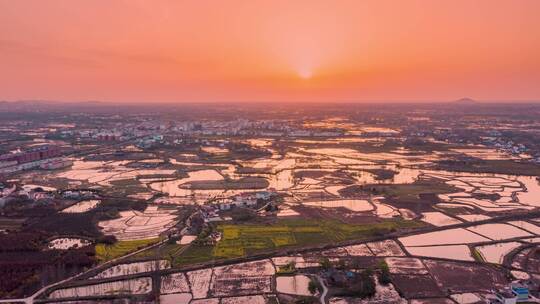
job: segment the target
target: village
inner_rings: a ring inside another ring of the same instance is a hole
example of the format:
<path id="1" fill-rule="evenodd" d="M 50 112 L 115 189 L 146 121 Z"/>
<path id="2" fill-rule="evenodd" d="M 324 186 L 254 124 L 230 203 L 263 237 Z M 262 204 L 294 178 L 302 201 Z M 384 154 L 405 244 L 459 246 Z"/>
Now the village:
<path id="1" fill-rule="evenodd" d="M 245 119 L 221 109 L 228 119 L 210 120 L 205 117 L 176 118 L 163 113 L 119 115 L 64 115 L 41 122 L 7 121 L 0 159 L 0 231 L 3 280 L 0 285 L 2 302 L 21 303 L 311 303 L 539 303 L 540 168 L 537 164 L 538 149 L 532 140 L 535 122 L 516 121 L 510 128 L 507 119 L 496 132 L 478 121 L 440 119 L 442 108 L 397 116 L 382 112 L 335 113 L 325 118 L 307 113 L 299 121 L 286 116 Z"/>

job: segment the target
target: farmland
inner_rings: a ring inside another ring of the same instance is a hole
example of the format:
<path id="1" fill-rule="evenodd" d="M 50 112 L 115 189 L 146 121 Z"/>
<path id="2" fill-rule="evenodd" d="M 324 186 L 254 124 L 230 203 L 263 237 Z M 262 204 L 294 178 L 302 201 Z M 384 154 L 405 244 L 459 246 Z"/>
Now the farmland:
<path id="1" fill-rule="evenodd" d="M 307 220 L 295 220 L 289 219 L 280 221 L 272 225 L 239 225 L 219 224 L 216 229 L 222 233 L 222 239 L 214 246 L 198 246 L 194 245 L 180 256 L 176 261 L 181 264 L 207 261 L 205 260 L 236 258 L 258 253 L 275 251 L 284 248 L 300 248 L 304 246 L 335 243 L 354 239 L 359 240 L 382 235 L 402 229 L 412 229 L 424 226 L 421 222 L 397 220 L 387 220 L 370 224 L 349 224 L 328 220 L 319 221 Z"/>
<path id="2" fill-rule="evenodd" d="M 95 249 L 96 253 L 96 256 L 99 261 L 107 261 L 130 253 L 147 246 L 158 242 L 160 238 L 153 238 L 151 239 L 139 240 L 135 240 L 119 241 L 115 243 L 110 245 L 101 243 L 96 245 Z"/>
<path id="3" fill-rule="evenodd" d="M 25 298 L 43 287 L 89 270 L 38 295 L 36 301 L 71 301 L 65 296 L 82 295 L 81 301 L 126 301 L 189 303 L 272 303 L 319 302 L 324 285 L 329 289 L 325 303 L 373 303 L 381 299 L 393 299 L 393 304 L 414 303 L 442 303 L 473 294 L 478 297 L 515 279 L 538 281 L 540 229 L 540 179 L 535 176 L 535 159 L 523 142 L 504 149 L 507 138 L 477 127 L 477 119 L 439 122 L 440 116 L 428 111 L 418 124 L 402 117 L 379 113 L 364 113 L 360 117 L 337 108 L 336 116 L 303 113 L 302 120 L 283 112 L 278 119 L 258 111 L 255 119 L 242 119 L 223 113 L 218 122 L 202 114 L 182 118 L 146 113 L 111 117 L 89 114 L 92 119 L 62 115 L 60 121 L 70 117 L 73 127 L 48 127 L 48 122 L 29 120 L 12 128 L 13 134 L 28 132 L 60 153 L 65 166 L 54 169 L 31 167 L 25 159 L 22 170 L 10 172 L 0 182 L 0 253 L 3 278 L 0 288 L 2 297 Z M 8 158 L 32 153 L 35 140 L 0 143 Z M 95 132 L 122 128 L 120 138 L 99 139 Z M 512 125 L 506 118 L 497 130 L 508 127 L 536 130 L 527 120 Z M 487 276 L 472 270 L 490 271 L 497 280 L 475 284 Z M 466 136 L 479 128 L 479 136 Z M 288 284 L 299 284 L 294 288 L 284 288 Z"/>

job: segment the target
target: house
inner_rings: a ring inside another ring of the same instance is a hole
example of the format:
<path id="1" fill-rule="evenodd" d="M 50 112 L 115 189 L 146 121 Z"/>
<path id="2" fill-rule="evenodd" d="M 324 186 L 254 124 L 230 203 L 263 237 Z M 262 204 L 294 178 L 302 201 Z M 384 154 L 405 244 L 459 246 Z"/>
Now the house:
<path id="1" fill-rule="evenodd" d="M 241 193 L 243 194 L 237 195 L 234 199 L 233 204 L 238 207 L 247 206 L 254 206 L 257 204 L 257 200 L 256 196 L 251 193 Z"/>
<path id="2" fill-rule="evenodd" d="M 290 136 L 295 137 L 306 137 L 311 136 L 311 132 L 307 130 L 294 130 L 289 133 Z"/>
<path id="3" fill-rule="evenodd" d="M 352 276 L 350 275 L 346 272 L 338 270 L 329 270 L 327 274 L 328 283 L 331 285 L 335 286 L 342 287 L 350 285 L 349 279 L 350 280 L 353 276 L 354 278 L 354 273 Z"/>
<path id="4" fill-rule="evenodd" d="M 230 203 L 221 203 L 223 204 L 219 204 L 219 209 L 223 211 L 228 210 L 230 210 L 232 206 L 231 205 Z"/>
<path id="5" fill-rule="evenodd" d="M 268 200 L 269 199 L 272 197 L 273 193 L 269 191 L 260 191 L 255 194 L 256 199 Z"/>
<path id="6" fill-rule="evenodd" d="M 516 304 L 517 302 L 517 298 L 515 294 L 511 291 L 507 289 L 503 290 L 501 290 L 495 293 L 496 302 L 493 303 L 512 304 Z"/>
<path id="7" fill-rule="evenodd" d="M 207 222 L 219 222 L 224 220 L 219 216 L 214 216 L 212 217 L 207 218 L 206 217 L 205 222 L 209 223 Z"/>
<path id="8" fill-rule="evenodd" d="M 529 298 L 529 288 L 524 285 L 520 283 L 512 283 L 510 287 L 513 294 L 516 295 L 518 301 L 528 300 Z"/>
<path id="9" fill-rule="evenodd" d="M 83 189 L 81 190 L 63 190 L 61 194 L 63 198 L 71 199 L 75 199 L 90 198 L 96 197 L 97 192 L 91 190 L 87 190 Z"/>

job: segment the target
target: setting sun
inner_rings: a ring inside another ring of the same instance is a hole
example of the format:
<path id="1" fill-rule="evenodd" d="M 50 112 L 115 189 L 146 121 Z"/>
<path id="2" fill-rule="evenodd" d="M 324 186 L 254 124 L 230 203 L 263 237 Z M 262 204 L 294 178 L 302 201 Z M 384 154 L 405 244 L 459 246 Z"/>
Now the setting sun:
<path id="1" fill-rule="evenodd" d="M 311 70 L 308 69 L 298 70 L 298 76 L 303 79 L 308 79 L 312 78 L 313 75 Z"/>

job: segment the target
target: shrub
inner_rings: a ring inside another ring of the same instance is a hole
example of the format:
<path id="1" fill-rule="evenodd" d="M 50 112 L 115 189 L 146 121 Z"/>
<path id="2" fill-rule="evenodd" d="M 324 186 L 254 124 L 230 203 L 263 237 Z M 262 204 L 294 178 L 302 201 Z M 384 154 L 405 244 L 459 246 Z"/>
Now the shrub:
<path id="1" fill-rule="evenodd" d="M 388 265 L 387 264 L 385 261 L 382 261 L 379 265 L 380 272 L 378 277 L 379 281 L 382 285 L 387 285 L 391 283 L 391 279 Z"/>
<path id="2" fill-rule="evenodd" d="M 312 277 L 308 285 L 308 289 L 311 294 L 314 295 L 319 291 L 323 288 L 322 287 L 317 279 L 313 278 Z"/>

